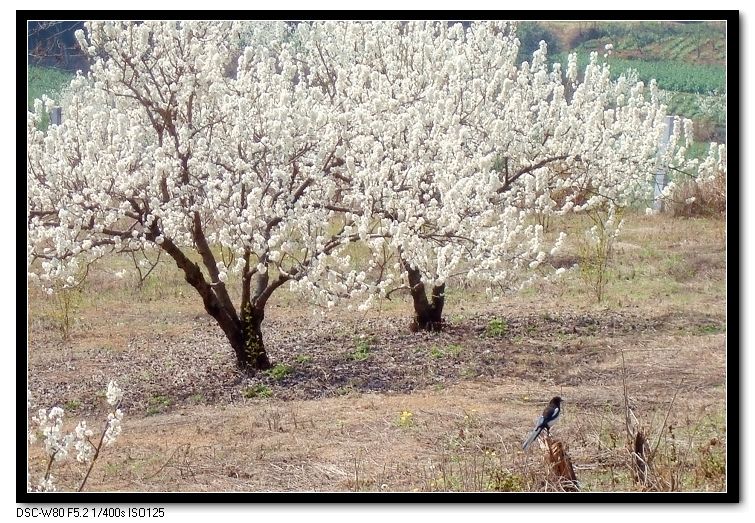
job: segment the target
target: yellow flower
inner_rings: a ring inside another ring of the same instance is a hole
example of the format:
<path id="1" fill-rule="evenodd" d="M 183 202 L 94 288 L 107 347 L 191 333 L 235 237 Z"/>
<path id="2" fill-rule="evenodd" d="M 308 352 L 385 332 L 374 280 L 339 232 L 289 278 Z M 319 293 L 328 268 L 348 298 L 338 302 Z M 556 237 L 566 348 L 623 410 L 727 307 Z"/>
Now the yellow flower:
<path id="1" fill-rule="evenodd" d="M 407 426 L 412 424 L 413 418 L 413 413 L 409 411 L 405 410 L 400 413 L 399 420 L 399 425 L 402 426 Z"/>

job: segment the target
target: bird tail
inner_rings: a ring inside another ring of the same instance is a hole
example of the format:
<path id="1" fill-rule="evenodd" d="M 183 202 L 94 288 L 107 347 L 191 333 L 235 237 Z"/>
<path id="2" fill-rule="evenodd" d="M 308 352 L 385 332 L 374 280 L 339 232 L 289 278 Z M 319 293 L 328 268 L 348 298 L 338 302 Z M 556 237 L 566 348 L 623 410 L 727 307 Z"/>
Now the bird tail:
<path id="1" fill-rule="evenodd" d="M 528 448 L 531 443 L 535 441 L 542 431 L 542 427 L 537 427 L 531 432 L 523 444 L 522 448 L 525 450 Z"/>

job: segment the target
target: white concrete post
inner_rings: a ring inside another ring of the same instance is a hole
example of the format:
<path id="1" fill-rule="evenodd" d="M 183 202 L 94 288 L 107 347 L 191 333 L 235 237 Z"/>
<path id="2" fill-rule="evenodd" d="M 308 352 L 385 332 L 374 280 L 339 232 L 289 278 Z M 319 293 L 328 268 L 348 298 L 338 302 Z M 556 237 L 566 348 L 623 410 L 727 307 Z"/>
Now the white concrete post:
<path id="1" fill-rule="evenodd" d="M 662 192 L 668 183 L 667 170 L 665 166 L 659 165 L 655 175 L 654 192 L 654 198 L 653 209 L 660 212 L 664 212 L 664 202 L 662 198 Z M 666 151 L 673 131 L 674 123 L 674 116 L 666 116 L 666 127 L 661 139 L 659 146 L 658 157 L 659 159 Z"/>
<path id="2" fill-rule="evenodd" d="M 59 106 L 53 106 L 50 115 L 50 123 L 53 125 L 60 125 L 62 122 L 62 108 Z"/>

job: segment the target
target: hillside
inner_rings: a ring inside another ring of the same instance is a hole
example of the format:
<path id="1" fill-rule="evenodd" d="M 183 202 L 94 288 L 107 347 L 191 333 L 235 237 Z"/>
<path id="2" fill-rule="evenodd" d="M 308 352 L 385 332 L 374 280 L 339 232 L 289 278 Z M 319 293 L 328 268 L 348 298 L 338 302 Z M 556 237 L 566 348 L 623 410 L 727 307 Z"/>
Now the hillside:
<path id="1" fill-rule="evenodd" d="M 726 62 L 726 37 L 725 24 L 721 22 L 703 22 L 695 23 L 673 22 L 627 22 L 545 21 L 543 22 L 523 22 L 523 24 L 536 26 L 548 36 L 555 37 L 561 50 L 565 52 L 572 51 L 584 52 L 603 51 L 605 44 L 610 43 L 614 45 L 614 54 L 616 58 L 650 61 L 671 61 L 702 65 L 713 65 L 724 66 Z"/>
<path id="2" fill-rule="evenodd" d="M 609 63 L 614 78 L 630 70 L 642 81 L 656 80 L 660 88 L 665 91 L 669 113 L 692 119 L 695 124 L 695 154 L 703 154 L 709 141 L 726 142 L 726 27 L 724 22 L 700 22 L 640 21 L 636 22 L 588 21 L 521 21 L 518 28 L 518 36 L 521 42 L 519 61 L 527 61 L 542 39 L 547 42 L 550 59 L 566 64 L 568 53 L 577 52 L 580 70 L 584 68 L 591 52 L 596 52 Z M 612 54 L 606 55 L 606 44 L 613 45 Z"/>

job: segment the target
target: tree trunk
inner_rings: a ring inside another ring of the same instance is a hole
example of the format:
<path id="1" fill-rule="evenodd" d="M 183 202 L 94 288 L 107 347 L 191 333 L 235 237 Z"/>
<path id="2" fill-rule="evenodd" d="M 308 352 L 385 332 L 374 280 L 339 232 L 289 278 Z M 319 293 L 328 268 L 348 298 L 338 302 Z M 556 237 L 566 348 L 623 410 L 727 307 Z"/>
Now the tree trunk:
<path id="1" fill-rule="evenodd" d="M 245 282 L 242 312 L 240 317 L 234 308 L 222 282 L 207 283 L 198 265 L 190 260 L 171 240 L 166 238 L 160 246 L 170 254 L 184 274 L 186 281 L 196 289 L 202 298 L 205 311 L 215 319 L 225 334 L 236 354 L 238 367 L 243 370 L 262 370 L 272 367 L 264 346 L 261 329 L 261 324 L 264 317 L 264 309 L 268 296 L 282 283 L 281 278 L 268 288 L 263 288 L 262 297 L 256 301 L 253 307 L 250 302 L 249 285 L 248 278 Z M 150 239 L 154 240 L 159 232 L 150 230 Z M 207 265 L 217 270 L 213 260 L 208 260 Z M 209 249 L 203 249 L 204 254 L 208 257 Z M 266 283 L 266 278 L 262 283 Z"/>
<path id="2" fill-rule="evenodd" d="M 232 322 L 222 315 L 222 311 L 212 310 L 207 310 L 216 320 L 228 339 L 236 355 L 236 363 L 239 370 L 250 371 L 264 370 L 270 368 L 271 364 L 265 348 L 262 334 L 261 325 L 264 318 L 264 309 L 254 309 L 248 306 L 242 312 L 239 322 Z"/>
<path id="3" fill-rule="evenodd" d="M 243 369 L 264 370 L 270 368 L 271 364 L 264 345 L 261 328 L 262 321 L 264 318 L 264 309 L 254 309 L 247 307 L 242 313 L 241 319 L 242 323 L 240 339 L 231 340 L 231 342 L 237 357 L 237 365 Z"/>
<path id="4" fill-rule="evenodd" d="M 442 330 L 444 323 L 442 316 L 442 312 L 445 298 L 445 284 L 432 287 L 431 299 L 428 300 L 424 284 L 421 280 L 421 274 L 419 270 L 413 268 L 407 263 L 402 260 L 402 264 L 407 272 L 411 296 L 412 296 L 415 314 L 413 321 L 410 326 L 412 331 L 422 330 L 427 331 L 437 331 Z"/>

